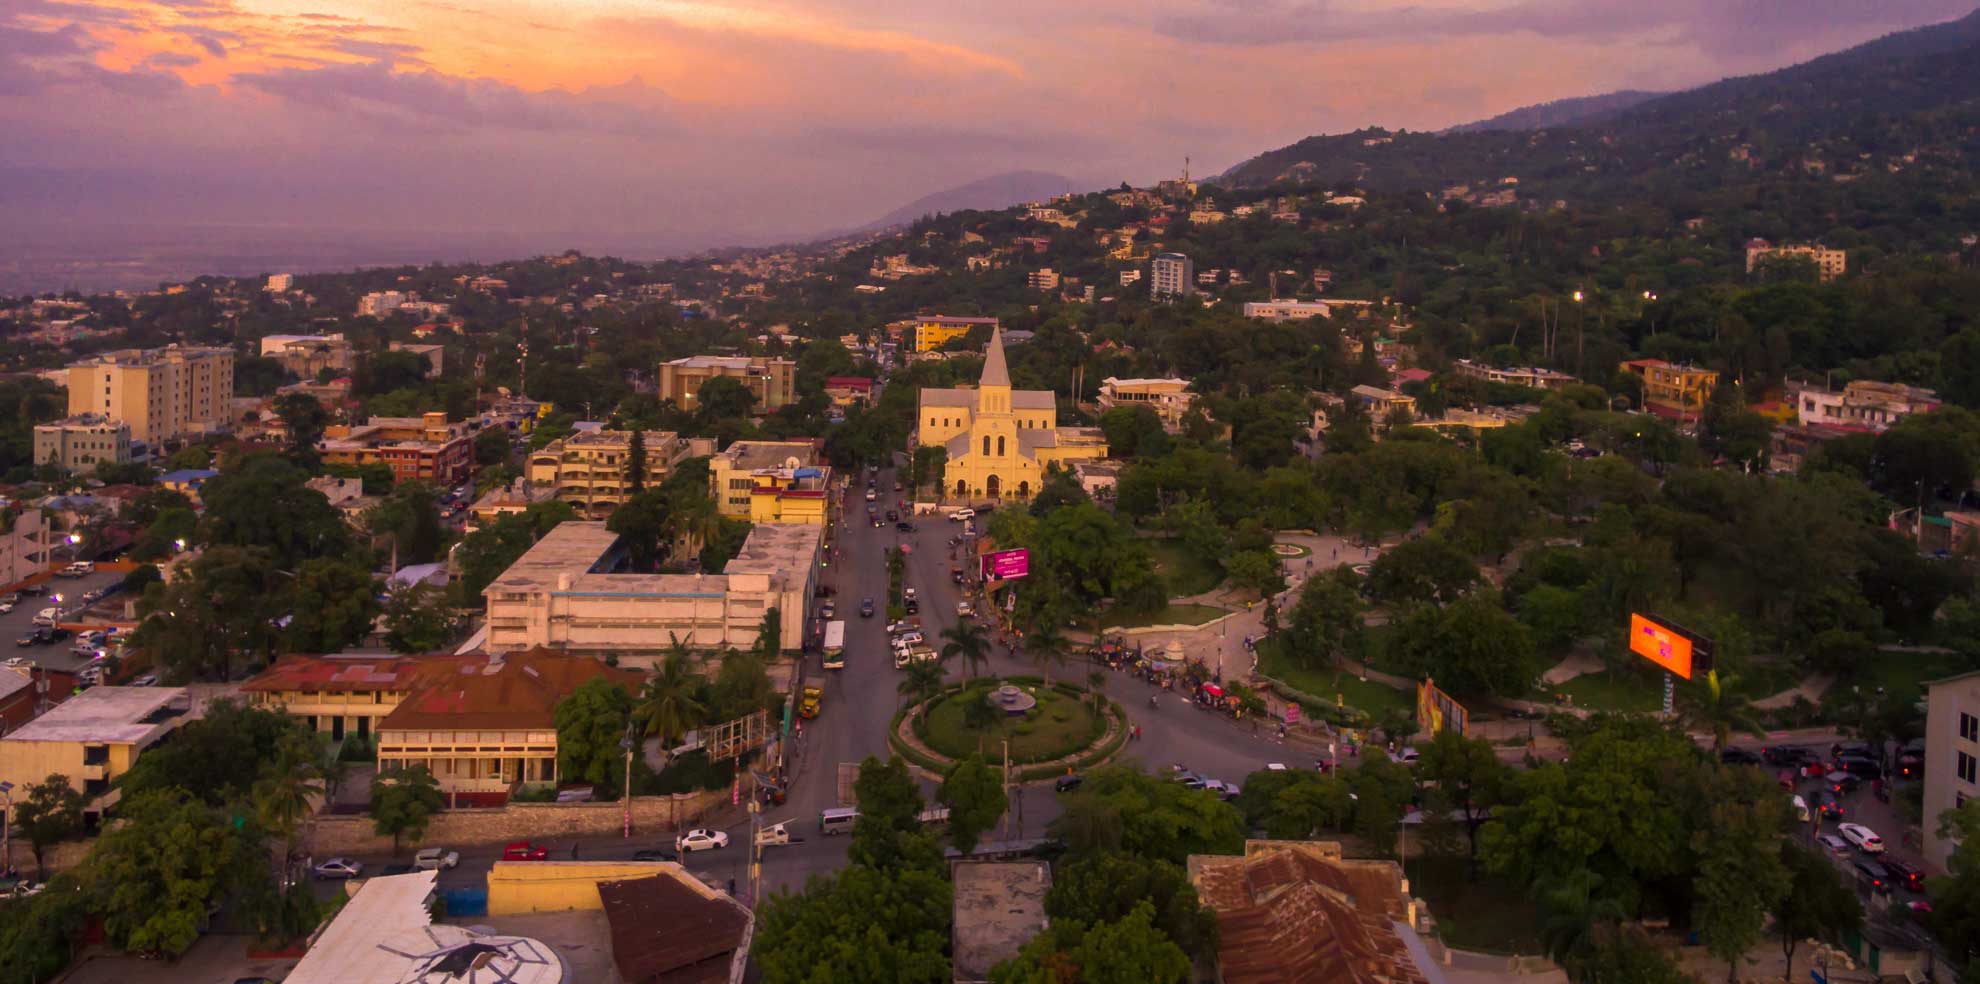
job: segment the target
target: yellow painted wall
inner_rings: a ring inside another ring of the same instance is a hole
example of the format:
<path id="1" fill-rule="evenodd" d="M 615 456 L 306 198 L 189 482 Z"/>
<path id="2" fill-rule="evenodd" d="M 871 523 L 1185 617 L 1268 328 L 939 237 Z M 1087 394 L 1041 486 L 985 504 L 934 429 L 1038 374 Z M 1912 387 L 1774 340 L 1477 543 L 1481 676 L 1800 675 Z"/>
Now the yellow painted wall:
<path id="1" fill-rule="evenodd" d="M 826 523 L 827 498 L 785 498 L 767 495 L 755 495 L 751 497 L 750 519 L 752 523 L 805 523 L 822 526 Z"/>
<path id="2" fill-rule="evenodd" d="M 593 861 L 547 861 L 543 862 L 496 862 L 488 877 L 488 915 L 493 916 L 555 911 L 602 909 L 597 883 L 669 874 L 693 886 L 700 886 L 700 882 L 674 862 Z"/>

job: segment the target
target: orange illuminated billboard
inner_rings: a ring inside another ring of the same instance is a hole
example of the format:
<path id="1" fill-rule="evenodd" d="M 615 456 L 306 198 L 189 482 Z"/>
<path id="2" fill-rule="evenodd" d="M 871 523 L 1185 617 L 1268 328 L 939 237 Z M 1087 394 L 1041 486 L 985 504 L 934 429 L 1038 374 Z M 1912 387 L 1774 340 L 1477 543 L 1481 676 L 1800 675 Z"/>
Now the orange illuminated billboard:
<path id="1" fill-rule="evenodd" d="M 1686 680 L 1692 679 L 1693 675 L 1711 669 L 1710 642 L 1676 625 L 1654 617 L 1632 613 L 1630 620 L 1630 650 Z"/>

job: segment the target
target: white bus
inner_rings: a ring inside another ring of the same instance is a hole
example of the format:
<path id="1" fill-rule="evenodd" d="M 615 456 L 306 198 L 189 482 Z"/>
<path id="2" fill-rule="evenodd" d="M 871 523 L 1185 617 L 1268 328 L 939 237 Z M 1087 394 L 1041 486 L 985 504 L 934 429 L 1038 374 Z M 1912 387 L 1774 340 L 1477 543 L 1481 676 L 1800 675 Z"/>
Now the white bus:
<path id="1" fill-rule="evenodd" d="M 823 643 L 823 665 L 825 669 L 843 669 L 845 664 L 844 643 L 846 623 L 842 620 L 835 620 L 827 623 Z"/>

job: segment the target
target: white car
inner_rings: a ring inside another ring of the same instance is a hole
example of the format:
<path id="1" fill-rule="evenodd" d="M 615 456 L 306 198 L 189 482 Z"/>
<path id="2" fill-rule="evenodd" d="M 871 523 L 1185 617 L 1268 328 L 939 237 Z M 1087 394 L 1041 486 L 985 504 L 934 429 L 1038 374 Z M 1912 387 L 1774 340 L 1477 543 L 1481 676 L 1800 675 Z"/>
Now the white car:
<path id="1" fill-rule="evenodd" d="M 719 849 L 727 846 L 729 839 L 725 832 L 699 828 L 688 831 L 676 838 L 676 850 L 683 854 L 698 850 Z"/>
<path id="2" fill-rule="evenodd" d="M 42 626 L 54 626 L 60 614 L 60 609 L 53 607 L 49 607 L 38 611 L 31 620 L 32 624 Z"/>
<path id="3" fill-rule="evenodd" d="M 865 492 L 864 496 L 865 500 L 871 502 L 877 499 L 877 491 L 869 487 Z"/>
<path id="4" fill-rule="evenodd" d="M 950 511 L 947 515 L 947 518 L 952 521 L 963 521 L 973 519 L 976 513 L 972 508 L 965 507 Z"/>
<path id="5" fill-rule="evenodd" d="M 1864 852 L 1872 854 L 1882 853 L 1885 849 L 1880 836 L 1873 830 L 1860 824 L 1852 823 L 1842 823 L 1837 826 L 1838 833 L 1846 840 Z"/>
<path id="6" fill-rule="evenodd" d="M 449 870 L 457 867 L 460 859 L 458 853 L 440 848 L 425 848 L 415 854 L 414 867 L 419 870 Z"/>
<path id="7" fill-rule="evenodd" d="M 1394 753 L 1392 757 L 1394 761 L 1406 764 L 1417 762 L 1419 752 L 1413 747 L 1405 746 L 1400 748 Z"/>
<path id="8" fill-rule="evenodd" d="M 335 857 L 313 866 L 312 873 L 317 880 L 349 879 L 359 877 L 363 869 L 362 862 L 340 857 Z"/>
<path id="9" fill-rule="evenodd" d="M 960 617 L 968 617 L 973 615 L 974 611 L 972 603 L 966 600 L 958 602 L 956 608 L 957 615 Z"/>
<path id="10" fill-rule="evenodd" d="M 1821 845 L 1832 853 L 1839 856 L 1846 856 L 1848 852 L 1848 844 L 1838 836 L 1824 833 L 1816 839 Z"/>
<path id="11" fill-rule="evenodd" d="M 16 603 L 9 601 L 0 601 L 0 614 L 9 613 L 14 610 Z"/>

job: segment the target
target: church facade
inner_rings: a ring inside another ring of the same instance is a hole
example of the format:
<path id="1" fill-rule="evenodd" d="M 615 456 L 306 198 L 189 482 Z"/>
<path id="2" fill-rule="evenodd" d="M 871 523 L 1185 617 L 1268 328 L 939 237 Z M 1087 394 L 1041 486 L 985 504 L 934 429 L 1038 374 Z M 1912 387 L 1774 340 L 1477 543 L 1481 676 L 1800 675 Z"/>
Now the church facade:
<path id="1" fill-rule="evenodd" d="M 1012 390 L 1000 329 L 993 331 L 977 388 L 924 389 L 919 394 L 916 445 L 943 445 L 947 453 L 942 490 L 945 498 L 1028 498 L 1038 491 L 1048 469 L 1054 465 L 1070 468 L 1072 462 L 1107 458 L 1109 448 L 1100 429 L 1056 426 L 1056 396 L 1050 391 Z"/>

